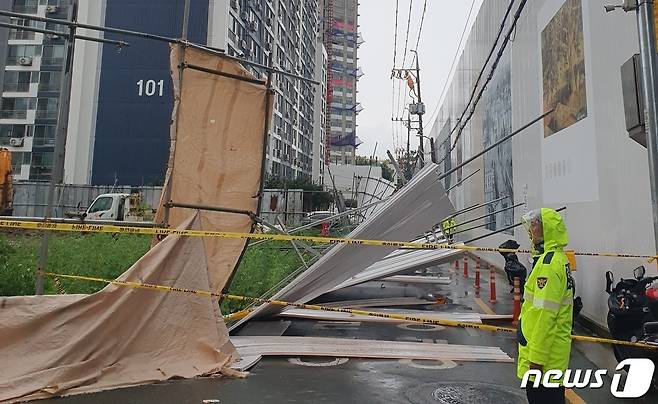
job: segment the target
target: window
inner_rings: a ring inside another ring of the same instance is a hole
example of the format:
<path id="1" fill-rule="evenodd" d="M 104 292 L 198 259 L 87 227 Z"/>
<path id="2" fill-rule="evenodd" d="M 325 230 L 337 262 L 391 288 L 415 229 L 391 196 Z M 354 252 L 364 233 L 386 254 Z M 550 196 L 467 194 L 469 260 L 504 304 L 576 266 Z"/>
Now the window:
<path id="1" fill-rule="evenodd" d="M 34 135 L 33 145 L 38 146 L 53 146 L 55 142 L 56 125 L 34 125 Z"/>
<path id="2" fill-rule="evenodd" d="M 15 65 L 19 64 L 19 61 L 25 58 L 31 58 L 37 56 L 41 53 L 41 45 L 9 45 L 8 50 L 7 65 Z"/>
<path id="3" fill-rule="evenodd" d="M 51 175 L 52 166 L 53 152 L 51 151 L 46 151 L 42 152 L 33 152 L 30 170 L 30 180 L 49 180 Z"/>
<path id="4" fill-rule="evenodd" d="M 27 110 L 33 110 L 36 106 L 36 99 L 32 98 L 2 98 L 0 112 L 0 117 L 6 119 L 25 119 L 27 116 Z"/>
<path id="5" fill-rule="evenodd" d="M 29 165 L 31 160 L 31 152 L 12 152 L 12 171 L 16 174 L 21 173 L 21 165 Z"/>
<path id="6" fill-rule="evenodd" d="M 40 74 L 39 87 L 39 91 L 59 91 L 61 86 L 61 80 L 62 72 L 41 72 Z"/>
<path id="7" fill-rule="evenodd" d="M 19 138 L 30 136 L 29 126 L 25 125 L 0 125 L 0 139 Z"/>
<path id="8" fill-rule="evenodd" d="M 36 117 L 43 119 L 56 119 L 58 110 L 58 98 L 39 98 L 37 102 L 37 110 Z"/>
<path id="9" fill-rule="evenodd" d="M 42 65 L 58 66 L 63 64 L 64 57 L 65 53 L 65 45 L 43 45 L 42 60 Z"/>
<path id="10" fill-rule="evenodd" d="M 101 197 L 96 200 L 89 209 L 88 212 L 89 213 L 101 212 L 110 210 L 112 206 L 113 199 L 110 197 Z"/>
<path id="11" fill-rule="evenodd" d="M 4 91 L 13 92 L 25 92 L 29 91 L 30 82 L 32 81 L 32 72 L 6 71 L 4 77 L 4 83 L 3 87 Z"/>

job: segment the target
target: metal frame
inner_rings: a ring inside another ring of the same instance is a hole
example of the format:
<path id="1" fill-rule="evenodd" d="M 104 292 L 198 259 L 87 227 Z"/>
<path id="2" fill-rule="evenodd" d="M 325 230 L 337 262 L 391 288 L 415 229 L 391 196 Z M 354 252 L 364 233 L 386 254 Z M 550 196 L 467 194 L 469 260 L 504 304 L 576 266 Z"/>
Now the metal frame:
<path id="1" fill-rule="evenodd" d="M 19 30 L 20 31 L 27 31 L 61 36 L 66 38 L 70 34 L 66 32 L 37 28 L 38 27 L 23 26 L 19 25 L 0 22 L 0 27 Z M 90 41 L 94 42 L 112 44 L 117 46 L 120 48 L 130 46 L 128 42 L 122 41 L 113 40 L 101 38 L 97 38 L 81 35 L 75 35 L 74 38 L 77 39 Z"/>
<path id="2" fill-rule="evenodd" d="M 234 79 L 236 80 L 262 85 L 268 84 L 265 81 L 251 78 L 229 73 L 222 72 L 217 70 L 209 69 L 201 66 L 193 65 L 183 62 L 179 67 L 183 69 L 189 69 L 203 72 L 216 75 Z"/>
<path id="3" fill-rule="evenodd" d="M 179 39 L 152 34 L 141 32 L 94 25 L 45 17 L 42 17 L 0 10 L 0 16 L 5 16 L 29 20 L 48 22 L 61 25 L 65 25 L 71 28 L 80 28 L 142 38 L 147 39 L 170 43 L 177 43 L 192 48 L 207 51 L 232 60 L 261 69 L 318 85 L 321 84 L 317 81 L 292 73 L 236 57 L 227 55 L 225 50 L 189 42 L 186 38 Z"/>

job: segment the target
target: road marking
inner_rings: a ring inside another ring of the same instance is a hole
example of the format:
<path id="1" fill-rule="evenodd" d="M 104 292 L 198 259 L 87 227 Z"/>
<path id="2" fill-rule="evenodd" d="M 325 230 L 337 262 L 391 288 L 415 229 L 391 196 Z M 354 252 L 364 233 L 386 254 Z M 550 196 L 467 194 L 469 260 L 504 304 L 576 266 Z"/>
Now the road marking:
<path id="1" fill-rule="evenodd" d="M 476 303 L 485 313 L 486 314 L 494 315 L 496 314 L 481 298 L 477 297 L 474 298 L 474 299 Z"/>
<path id="2" fill-rule="evenodd" d="M 567 403 L 570 404 L 586 404 L 586 401 L 585 401 L 571 389 L 565 389 L 565 398 Z"/>

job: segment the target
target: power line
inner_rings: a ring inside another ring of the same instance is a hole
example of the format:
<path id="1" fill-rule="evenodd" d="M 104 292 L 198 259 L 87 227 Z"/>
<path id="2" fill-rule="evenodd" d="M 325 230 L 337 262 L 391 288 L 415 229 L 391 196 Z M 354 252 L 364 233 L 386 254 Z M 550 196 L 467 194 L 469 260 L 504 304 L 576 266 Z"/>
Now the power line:
<path id="1" fill-rule="evenodd" d="M 409 11 L 407 25 L 406 33 L 404 50 L 403 59 L 402 65 L 399 67 L 404 68 L 405 65 L 408 46 L 409 32 L 410 28 L 410 24 L 412 13 L 413 0 L 410 0 L 409 7 Z"/>
<path id="2" fill-rule="evenodd" d="M 455 147 L 465 126 L 471 119 L 487 85 L 492 79 L 499 62 L 509 42 L 511 35 L 515 30 L 516 25 L 523 9 L 528 1 L 526 0 L 521 0 L 521 4 L 519 5 L 506 35 L 493 63 L 489 75 L 469 109 L 470 100 L 450 133 L 454 133 L 457 128 L 460 128 L 453 144 L 450 150 L 452 151 Z M 467 118 L 462 121 L 467 111 L 471 110 Z M 487 67 L 483 65 L 482 71 Z M 504 20 L 501 25 L 505 24 Z"/>
<path id="3" fill-rule="evenodd" d="M 421 37 L 422 30 L 427 6 L 427 0 L 424 0 L 423 9 L 422 11 L 420 24 L 417 38 L 416 45 L 415 49 L 418 50 L 419 44 Z"/>
<path id="4" fill-rule="evenodd" d="M 394 70 L 396 64 L 397 44 L 398 24 L 398 22 L 399 0 L 396 0 L 395 17 L 395 27 L 394 40 L 393 61 L 393 68 Z"/>
<path id="5" fill-rule="evenodd" d="M 438 101 L 431 115 L 430 114 L 431 118 L 427 121 L 427 125 L 434 121 L 434 116 L 438 111 L 444 97 L 450 81 L 451 75 L 456 65 L 457 60 L 460 53 L 461 46 L 465 37 L 466 32 L 469 25 L 470 19 L 476 0 L 472 0 L 466 21 L 463 29 L 461 35 L 459 42 L 452 61 L 451 66 L 445 81 Z"/>

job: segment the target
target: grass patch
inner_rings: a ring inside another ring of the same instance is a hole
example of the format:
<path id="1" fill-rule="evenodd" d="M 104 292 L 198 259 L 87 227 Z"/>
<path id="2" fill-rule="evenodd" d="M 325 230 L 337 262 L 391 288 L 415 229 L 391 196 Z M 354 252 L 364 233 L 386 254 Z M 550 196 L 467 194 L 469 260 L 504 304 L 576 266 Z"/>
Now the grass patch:
<path id="1" fill-rule="evenodd" d="M 49 248 L 47 271 L 67 274 L 95 276 L 106 278 L 115 278 L 122 273 L 141 257 L 149 248 L 150 236 L 124 234 L 116 235 L 98 233 L 94 234 L 51 234 Z M 34 294 L 35 273 L 42 236 L 38 234 L 23 234 L 0 234 L 0 296 L 25 295 Z M 61 279 L 61 283 L 68 294 L 85 293 L 92 293 L 104 288 L 103 284 L 92 282 Z M 56 294 L 57 290 L 51 280 L 46 280 L 45 290 L 46 294 Z"/>
<path id="2" fill-rule="evenodd" d="M 142 235 L 120 234 L 116 235 L 99 233 L 75 234 L 53 233 L 50 238 L 48 264 L 48 271 L 67 274 L 94 276 L 113 279 L 120 275 L 142 256 L 148 250 L 151 237 Z M 281 241 L 271 241 L 247 249 L 229 289 L 230 293 L 248 296 L 260 296 L 302 265 L 299 258 L 289 242 Z M 36 233 L 0 233 L 0 296 L 29 295 L 34 293 L 35 273 L 42 236 Z M 59 279 L 67 293 L 72 294 L 81 293 L 86 294 L 95 292 L 103 288 L 104 284 L 86 281 Z M 245 308 L 249 304 L 244 302 L 225 301 L 222 305 L 222 313 L 229 313 Z M 51 280 L 47 279 L 45 288 L 46 294 L 58 294 L 57 289 Z M 303 233 L 307 235 L 318 235 L 320 231 L 315 229 Z M 303 252 L 305 260 L 310 261 L 313 256 L 309 253 Z"/>

